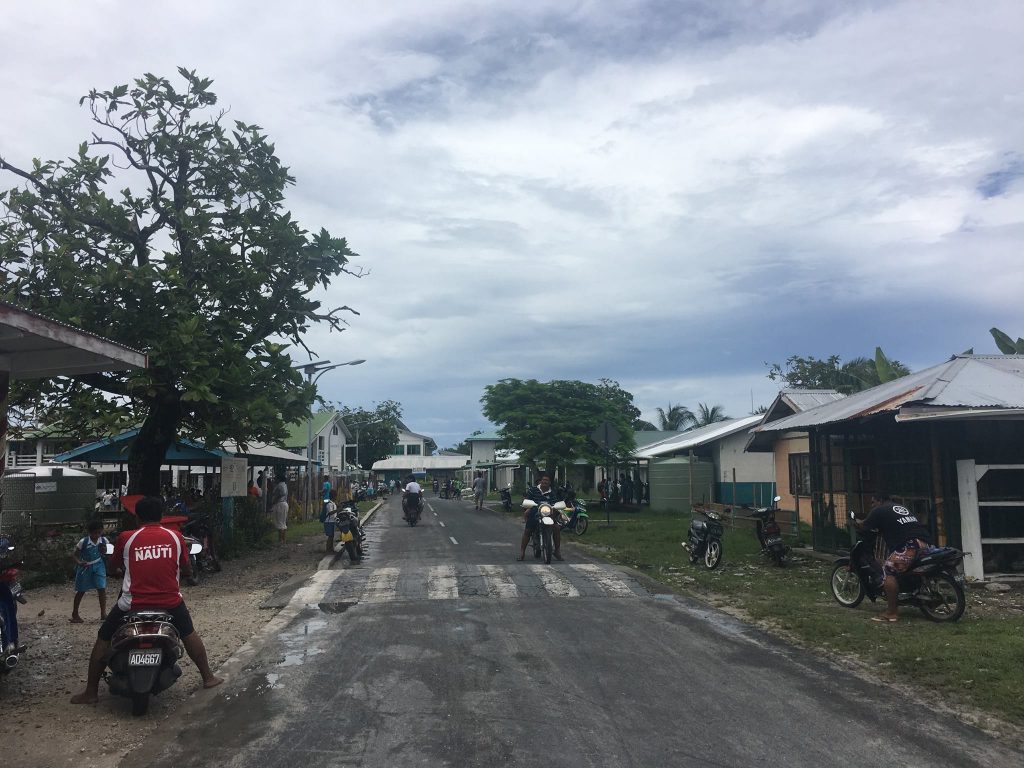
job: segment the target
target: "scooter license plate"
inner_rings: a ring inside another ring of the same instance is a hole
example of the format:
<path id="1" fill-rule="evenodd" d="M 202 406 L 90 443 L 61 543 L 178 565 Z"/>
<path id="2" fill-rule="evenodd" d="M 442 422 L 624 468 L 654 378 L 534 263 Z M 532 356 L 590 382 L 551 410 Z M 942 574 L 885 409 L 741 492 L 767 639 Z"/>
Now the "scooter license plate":
<path id="1" fill-rule="evenodd" d="M 134 651 L 129 653 L 129 666 L 158 666 L 161 662 L 162 654 L 158 651 L 149 652 L 145 651 Z"/>
<path id="2" fill-rule="evenodd" d="M 770 537 L 765 540 L 766 547 L 774 546 L 780 544 L 782 541 L 781 537 Z"/>
<path id="3" fill-rule="evenodd" d="M 354 540 L 353 534 L 349 531 L 345 531 L 341 533 L 340 539 L 343 543 Z"/>

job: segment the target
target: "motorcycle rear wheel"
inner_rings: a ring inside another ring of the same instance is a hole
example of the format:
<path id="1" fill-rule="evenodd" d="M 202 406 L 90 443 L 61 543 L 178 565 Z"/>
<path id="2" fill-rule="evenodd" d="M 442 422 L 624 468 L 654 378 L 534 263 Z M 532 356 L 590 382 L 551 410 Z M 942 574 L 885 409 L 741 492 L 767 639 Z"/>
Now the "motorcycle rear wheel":
<path id="1" fill-rule="evenodd" d="M 142 693 L 132 693 L 131 697 L 132 703 L 132 716 L 141 716 L 146 714 L 148 710 L 150 695 L 149 691 Z"/>
<path id="2" fill-rule="evenodd" d="M 833 596 L 840 605 L 849 608 L 854 608 L 861 603 L 865 596 L 863 584 L 856 574 L 848 570 L 846 565 L 837 565 L 831 575 L 830 582 Z"/>
<path id="3" fill-rule="evenodd" d="M 542 532 L 544 560 L 545 564 L 550 564 L 552 559 L 553 544 L 552 543 L 552 533 L 546 526 Z"/>
<path id="4" fill-rule="evenodd" d="M 577 535 L 582 535 L 586 532 L 588 525 L 588 518 L 582 517 L 578 517 L 575 525 L 574 530 Z"/>
<path id="5" fill-rule="evenodd" d="M 716 539 L 712 539 L 707 542 L 704 554 L 704 563 L 707 569 L 713 570 L 720 565 L 722 558 L 723 550 L 721 542 Z"/>
<path id="6" fill-rule="evenodd" d="M 345 542 L 345 549 L 349 556 L 351 564 L 359 563 L 360 558 L 357 551 L 356 545 L 354 539 L 349 541 Z"/>
<path id="7" fill-rule="evenodd" d="M 949 573 L 941 572 L 924 578 L 919 594 L 922 600 L 931 598 L 936 603 L 928 603 L 922 602 L 919 607 L 925 617 L 934 622 L 954 622 L 960 619 L 966 609 L 966 598 L 963 588 Z"/>

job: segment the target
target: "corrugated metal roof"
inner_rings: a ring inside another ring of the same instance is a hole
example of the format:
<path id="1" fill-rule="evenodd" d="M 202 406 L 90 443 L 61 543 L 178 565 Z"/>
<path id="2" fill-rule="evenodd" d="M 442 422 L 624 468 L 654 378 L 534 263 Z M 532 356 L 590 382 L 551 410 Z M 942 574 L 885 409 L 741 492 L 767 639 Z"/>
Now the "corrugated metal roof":
<path id="1" fill-rule="evenodd" d="M 499 441 L 503 440 L 502 436 L 496 432 L 484 432 L 479 434 L 468 436 L 470 437 L 465 438 L 465 442 L 478 441 Z"/>
<path id="2" fill-rule="evenodd" d="M 718 422 L 708 426 L 680 433 L 674 436 L 635 451 L 633 455 L 637 458 L 650 458 L 667 454 L 709 443 L 754 426 L 763 419 L 759 413 L 755 415 Z"/>
<path id="3" fill-rule="evenodd" d="M 457 469 L 468 466 L 468 457 L 462 456 L 444 456 L 440 455 L 426 456 L 407 455 L 403 456 L 394 456 L 379 460 L 372 465 L 373 472 L 387 470 L 400 471 L 405 470 Z"/>
<path id="4" fill-rule="evenodd" d="M 794 412 L 803 412 L 827 403 L 834 402 L 845 397 L 842 393 L 831 389 L 823 389 L 815 390 L 794 388 L 781 390 L 779 396 Z"/>
<path id="5" fill-rule="evenodd" d="M 757 427 L 760 432 L 795 430 L 850 420 L 887 412 L 897 413 L 905 406 L 926 406 L 930 408 L 991 408 L 996 410 L 1024 408 L 1024 355 L 973 355 L 959 356 L 932 367 L 818 407 Z"/>
<path id="6" fill-rule="evenodd" d="M 667 439 L 679 436 L 682 433 L 677 430 L 641 430 L 633 432 L 636 449 L 640 449 L 663 441 Z"/>

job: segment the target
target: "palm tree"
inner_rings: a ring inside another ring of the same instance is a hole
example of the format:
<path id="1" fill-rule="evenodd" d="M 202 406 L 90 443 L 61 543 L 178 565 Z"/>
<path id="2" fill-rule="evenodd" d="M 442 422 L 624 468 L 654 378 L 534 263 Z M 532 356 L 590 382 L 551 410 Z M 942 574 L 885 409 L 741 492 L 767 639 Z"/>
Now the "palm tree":
<path id="1" fill-rule="evenodd" d="M 723 406 L 716 405 L 709 408 L 705 403 L 698 403 L 698 413 L 693 419 L 693 428 L 697 428 L 707 426 L 717 422 L 728 420 L 729 416 L 725 415 Z"/>
<path id="2" fill-rule="evenodd" d="M 670 401 L 667 411 L 659 407 L 655 409 L 658 413 L 660 429 L 664 431 L 676 431 L 684 429 L 695 421 L 695 416 L 688 408 L 682 405 L 672 405 Z"/>

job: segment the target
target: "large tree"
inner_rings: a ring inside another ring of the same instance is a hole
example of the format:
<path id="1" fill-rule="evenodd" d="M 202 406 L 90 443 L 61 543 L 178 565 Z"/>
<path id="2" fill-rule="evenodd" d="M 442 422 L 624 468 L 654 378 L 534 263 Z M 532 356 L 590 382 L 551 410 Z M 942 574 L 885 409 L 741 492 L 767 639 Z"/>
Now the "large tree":
<path id="1" fill-rule="evenodd" d="M 614 447 L 613 458 L 626 458 L 635 446 L 632 426 L 639 417 L 639 410 L 632 403 L 632 395 L 619 387 L 617 382 L 605 379 L 596 384 L 572 380 L 541 382 L 534 380 L 505 379 L 486 387 L 482 399 L 484 417 L 499 426 L 503 439 L 520 451 L 521 461 L 536 470 L 543 468 L 549 471 L 580 458 L 599 464 L 606 458 L 599 447 L 591 440 L 591 434 L 604 422 L 611 424 L 620 435 L 620 442 Z"/>
<path id="2" fill-rule="evenodd" d="M 790 387 L 809 389 L 833 389 L 845 394 L 861 391 L 909 374 L 909 369 L 898 361 L 888 359 L 880 348 L 876 347 L 874 359 L 859 357 L 842 364 L 839 355 L 833 355 L 825 359 L 819 359 L 812 356 L 802 357 L 794 355 L 787 359 L 784 365 L 776 363 L 770 366 L 768 377 L 773 380 L 780 380 Z"/>
<path id="3" fill-rule="evenodd" d="M 391 455 L 399 437 L 398 425 L 402 412 L 401 404 L 390 399 L 377 404 L 373 409 L 343 407 L 341 413 L 346 426 L 356 439 L 358 447 L 358 462 L 361 469 L 370 470 L 375 462 Z M 357 453 L 353 452 L 346 460 L 354 464 Z"/>
<path id="4" fill-rule="evenodd" d="M 656 408 L 658 415 L 660 429 L 664 431 L 674 431 L 683 430 L 692 425 L 695 421 L 695 417 L 688 407 L 681 405 L 673 405 L 670 401 L 667 409 Z"/>
<path id="5" fill-rule="evenodd" d="M 0 157 L 0 166 L 19 186 L 0 193 L 0 295 L 4 299 L 149 353 L 149 369 L 127 373 L 102 373 L 23 386 L 17 396 L 38 406 L 41 419 L 72 434 L 108 434 L 128 425 L 142 427 L 129 456 L 130 492 L 158 493 L 159 471 L 168 447 L 179 436 L 197 437 L 215 446 L 228 437 L 239 442 L 272 441 L 285 436 L 286 424 L 304 419 L 315 396 L 296 369 L 288 347 L 300 347 L 315 358 L 302 339 L 314 323 L 343 330 L 345 306 L 327 310 L 309 294 L 349 269 L 350 251 L 344 239 L 303 230 L 284 207 L 284 192 L 294 182 L 263 131 L 256 125 L 226 120 L 207 79 L 180 68 L 180 85 L 149 74 L 107 91 L 94 90 L 82 99 L 91 115 L 95 130 L 70 159 L 53 162 L 35 161 L 25 170 Z"/>

